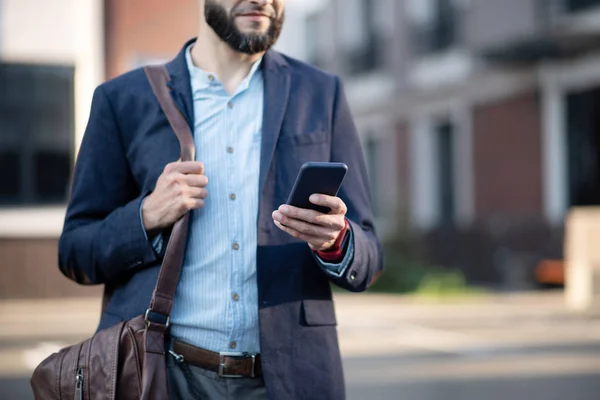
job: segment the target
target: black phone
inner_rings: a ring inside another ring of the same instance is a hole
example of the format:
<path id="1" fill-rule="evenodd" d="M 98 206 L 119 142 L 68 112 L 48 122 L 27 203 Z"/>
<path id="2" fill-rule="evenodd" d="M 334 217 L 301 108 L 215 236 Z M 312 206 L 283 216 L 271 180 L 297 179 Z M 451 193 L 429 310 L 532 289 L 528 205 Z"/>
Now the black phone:
<path id="1" fill-rule="evenodd" d="M 287 204 L 296 207 L 306 209 L 311 209 L 325 214 L 331 211 L 328 207 L 319 206 L 311 203 L 309 199 L 312 194 L 322 194 L 332 196 L 336 196 L 338 193 L 348 169 L 347 164 L 336 162 L 307 162 L 301 167 L 287 202 Z"/>

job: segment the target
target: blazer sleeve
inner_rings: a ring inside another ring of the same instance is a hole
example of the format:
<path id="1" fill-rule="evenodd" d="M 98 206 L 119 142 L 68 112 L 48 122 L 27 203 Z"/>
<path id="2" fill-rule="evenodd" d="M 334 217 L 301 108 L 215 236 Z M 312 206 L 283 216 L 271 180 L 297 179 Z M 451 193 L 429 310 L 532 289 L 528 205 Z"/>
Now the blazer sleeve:
<path id="1" fill-rule="evenodd" d="M 143 227 L 140 223 L 140 205 L 147 193 L 141 193 L 131 173 L 116 116 L 105 90 L 101 84 L 96 90 L 93 97 L 90 117 L 78 155 L 73 178 L 70 200 L 68 205 L 62 234 L 59 240 L 59 268 L 69 278 L 81 284 L 103 284 L 125 273 L 130 272 L 157 261 L 157 256 L 146 237 Z"/>
<path id="2" fill-rule="evenodd" d="M 331 160 L 348 164 L 348 171 L 338 196 L 345 202 L 348 210 L 346 216 L 353 234 L 353 258 L 339 277 L 330 275 L 330 279 L 337 285 L 350 291 L 359 292 L 366 290 L 381 274 L 383 270 L 383 256 L 382 247 L 375 230 L 370 198 L 370 191 L 361 144 L 351 115 L 349 107 L 340 78 L 336 78 L 336 91 L 333 109 L 332 128 Z"/>

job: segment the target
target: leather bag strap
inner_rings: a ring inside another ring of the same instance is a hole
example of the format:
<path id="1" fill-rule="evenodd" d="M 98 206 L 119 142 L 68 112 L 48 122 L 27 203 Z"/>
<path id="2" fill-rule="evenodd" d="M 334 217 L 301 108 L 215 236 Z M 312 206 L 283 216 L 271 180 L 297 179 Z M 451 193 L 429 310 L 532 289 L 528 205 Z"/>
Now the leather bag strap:
<path id="1" fill-rule="evenodd" d="M 189 213 L 187 213 L 175 223 L 170 236 L 150 305 L 145 314 L 146 327 L 143 333 L 143 346 L 142 385 L 141 400 L 162 400 L 168 397 L 165 358 L 165 333 L 169 327 L 170 315 L 177 286 L 181 272 L 189 224 Z M 195 157 L 195 147 L 190 127 L 172 99 L 168 86 L 169 74 L 165 66 L 147 66 L 145 72 L 153 91 L 161 107 L 180 142 L 181 156 L 181 161 L 193 161 Z"/>
<path id="2" fill-rule="evenodd" d="M 147 319 L 151 313 L 166 317 L 165 325 L 167 325 L 182 267 L 189 225 L 189 213 L 186 213 L 173 227 L 149 308 L 146 315 Z M 165 65 L 145 66 L 145 71 L 153 91 L 174 132 L 179 139 L 181 151 L 181 161 L 193 161 L 195 157 L 195 149 L 193 137 L 189 125 L 173 101 L 168 84 L 170 77 Z"/>

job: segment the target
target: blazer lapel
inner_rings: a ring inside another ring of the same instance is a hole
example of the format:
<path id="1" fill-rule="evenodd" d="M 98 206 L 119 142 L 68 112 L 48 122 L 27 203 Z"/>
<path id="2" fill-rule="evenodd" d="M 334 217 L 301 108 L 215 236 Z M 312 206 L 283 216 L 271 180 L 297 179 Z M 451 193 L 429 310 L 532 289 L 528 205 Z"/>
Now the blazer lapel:
<path id="1" fill-rule="evenodd" d="M 186 56 L 187 48 L 197 40 L 193 39 L 186 43 L 176 58 L 167 64 L 167 68 L 170 74 L 171 79 L 168 85 L 171 90 L 171 94 L 175 103 L 183 115 L 190 126 L 193 134 L 194 130 L 194 115 L 192 95 L 190 77 L 190 73 L 187 66 Z"/>
<path id="2" fill-rule="evenodd" d="M 282 125 L 290 91 L 290 78 L 287 61 L 278 53 L 273 51 L 268 51 L 265 55 L 263 60 L 264 94 L 264 106 L 262 130 L 262 139 L 259 184 L 259 196 L 261 196 L 271 164 Z"/>

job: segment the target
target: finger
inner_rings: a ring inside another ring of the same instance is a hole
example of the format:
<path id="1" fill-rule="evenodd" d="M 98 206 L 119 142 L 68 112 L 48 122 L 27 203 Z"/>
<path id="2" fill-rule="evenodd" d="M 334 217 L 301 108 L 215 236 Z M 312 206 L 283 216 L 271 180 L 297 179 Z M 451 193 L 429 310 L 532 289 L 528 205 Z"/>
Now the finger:
<path id="1" fill-rule="evenodd" d="M 280 212 L 284 215 L 288 217 L 302 220 L 307 222 L 316 223 L 317 219 L 324 214 L 314 210 L 300 208 L 288 205 L 281 205 L 278 210 Z"/>
<path id="2" fill-rule="evenodd" d="M 338 197 L 330 196 L 322 194 L 314 194 L 310 196 L 309 200 L 314 204 L 330 208 L 330 214 L 341 214 L 345 215 L 347 211 L 347 208 L 344 202 Z"/>
<path id="3" fill-rule="evenodd" d="M 189 187 L 188 192 L 188 196 L 193 199 L 204 199 L 208 197 L 208 190 L 207 190 L 203 188 L 193 187 Z"/>
<path id="4" fill-rule="evenodd" d="M 281 230 L 285 232 L 291 236 L 295 238 L 303 241 L 307 243 L 312 250 L 318 251 L 326 247 L 327 242 L 322 239 L 309 236 L 290 228 L 283 225 L 277 221 L 274 221 L 275 225 Z"/>
<path id="5" fill-rule="evenodd" d="M 204 163 L 197 161 L 187 161 L 185 162 L 179 162 L 171 163 L 166 166 L 165 171 L 169 173 L 178 172 L 182 174 L 204 174 Z"/>
<path id="6" fill-rule="evenodd" d="M 315 210 L 303 209 L 287 205 L 283 205 L 279 207 L 278 211 L 287 217 L 301 220 L 315 225 L 319 225 L 325 227 L 335 230 L 342 230 L 345 226 L 345 221 L 337 214 L 334 215 L 330 214 L 324 214 Z"/>
<path id="7" fill-rule="evenodd" d="M 288 217 L 277 210 L 273 212 L 273 219 L 277 222 L 287 227 L 310 237 L 326 240 L 333 240 L 336 236 L 336 231 L 322 226 L 306 223 L 308 222 Z"/>
<path id="8" fill-rule="evenodd" d="M 292 228 L 286 226 L 275 220 L 274 221 L 275 225 L 281 230 L 287 233 L 291 236 L 298 239 L 302 240 L 308 243 L 314 242 L 318 240 L 318 238 L 313 237 L 309 235 L 307 235 Z"/>
<path id="9" fill-rule="evenodd" d="M 187 210 L 195 210 L 204 207 L 205 203 L 203 199 L 189 198 L 184 203 Z"/>
<path id="10" fill-rule="evenodd" d="M 203 188 L 207 186 L 208 182 L 208 178 L 204 175 L 200 174 L 186 174 L 188 175 L 183 175 L 182 178 L 185 183 L 186 184 L 191 187 L 199 188 Z"/>

